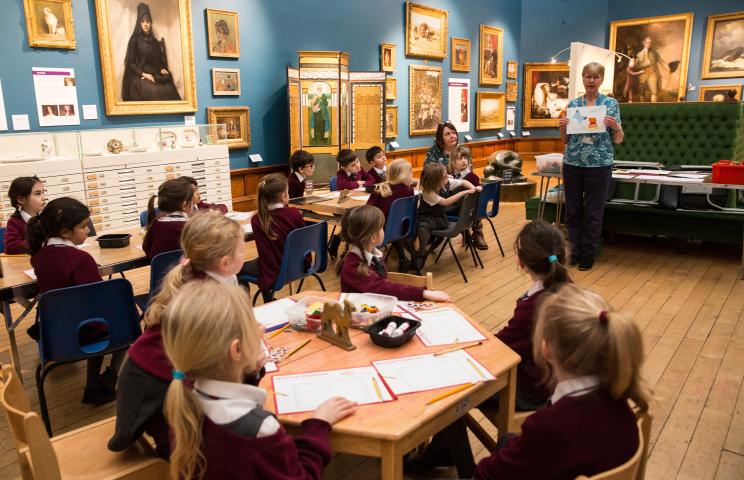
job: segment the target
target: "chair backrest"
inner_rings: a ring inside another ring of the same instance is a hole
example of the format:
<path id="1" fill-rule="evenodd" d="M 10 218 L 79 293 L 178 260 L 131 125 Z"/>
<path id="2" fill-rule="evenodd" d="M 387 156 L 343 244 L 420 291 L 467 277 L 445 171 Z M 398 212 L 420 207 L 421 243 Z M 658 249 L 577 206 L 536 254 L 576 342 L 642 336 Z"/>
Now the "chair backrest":
<path id="1" fill-rule="evenodd" d="M 492 182 L 481 185 L 483 189 L 479 194 L 479 199 L 477 209 L 477 218 L 482 219 L 488 217 L 494 217 L 499 213 L 500 193 L 500 182 Z M 489 202 L 492 202 L 490 210 L 488 207 Z"/>
<path id="2" fill-rule="evenodd" d="M 128 280 L 121 278 L 111 280 L 53 290 L 48 291 L 41 295 L 38 306 L 40 333 L 39 347 L 42 364 L 52 361 L 64 363 L 98 356 L 127 347 L 141 334 L 139 319 L 134 301 L 132 286 Z M 100 329 L 100 338 L 92 338 L 91 343 L 80 342 L 80 330 L 96 332 Z M 102 331 L 101 324 L 105 325 L 107 332 Z"/>
<path id="3" fill-rule="evenodd" d="M 0 253 L 4 252 L 4 238 L 6 230 L 6 227 L 0 227 Z"/>
<path id="4" fill-rule="evenodd" d="M 157 292 L 163 279 L 167 274 L 179 261 L 183 255 L 183 251 L 179 249 L 174 251 L 163 252 L 155 256 L 150 263 L 150 297 L 154 296 Z"/>
<path id="5" fill-rule="evenodd" d="M 421 276 L 395 272 L 388 272 L 388 279 L 392 282 L 399 284 L 423 288 L 429 290 L 434 290 L 433 281 L 433 274 L 427 271 L 426 275 Z"/>
<path id="6" fill-rule="evenodd" d="M 479 192 L 478 192 L 462 197 L 459 214 L 459 216 L 455 225 L 455 232 L 462 232 L 472 227 L 476 219 L 476 210 L 479 199 Z"/>
<path id="7" fill-rule="evenodd" d="M 293 230 L 289 233 L 285 241 L 282 262 L 273 289 L 278 292 L 285 284 L 325 270 L 327 266 L 327 222 L 323 221 L 308 226 Z M 314 252 L 314 260 L 308 266 L 306 257 Z"/>
<path id="8" fill-rule="evenodd" d="M 23 479 L 31 478 L 57 480 L 61 478 L 57 457 L 40 417 L 37 413 L 31 411 L 28 398 L 12 367 L 8 365 L 2 365 L 0 399 L 14 438 L 20 466 Z M 27 462 L 26 455 L 19 450 L 28 447 L 33 467 Z"/>
<path id="9" fill-rule="evenodd" d="M 335 175 L 329 178 L 329 190 L 332 191 L 337 191 L 338 189 L 337 177 Z"/>
<path id="10" fill-rule="evenodd" d="M 384 229 L 384 238 L 382 244 L 378 246 L 383 246 L 397 240 L 411 237 L 415 231 L 416 227 L 416 213 L 417 199 L 414 195 L 409 197 L 401 198 L 397 199 L 391 204 Z"/>
<path id="11" fill-rule="evenodd" d="M 145 210 L 140 213 L 140 226 L 144 228 L 145 227 L 147 226 L 147 220 L 148 212 L 149 211 Z M 156 207 L 155 206 L 154 210 L 156 216 L 159 212 L 159 209 L 160 208 Z"/>
<path id="12" fill-rule="evenodd" d="M 643 480 L 645 473 L 645 459 L 646 459 L 651 423 L 651 417 L 646 413 L 639 413 L 637 417 L 639 444 L 638 448 L 632 457 L 622 465 L 590 477 L 582 476 L 577 477 L 577 480 Z"/>

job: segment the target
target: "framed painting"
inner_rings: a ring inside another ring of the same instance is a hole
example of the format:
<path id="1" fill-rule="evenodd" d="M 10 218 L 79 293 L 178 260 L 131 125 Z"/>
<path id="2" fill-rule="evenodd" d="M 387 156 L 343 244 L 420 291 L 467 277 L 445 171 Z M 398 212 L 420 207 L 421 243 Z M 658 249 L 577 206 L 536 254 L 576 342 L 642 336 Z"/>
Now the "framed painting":
<path id="1" fill-rule="evenodd" d="M 518 82 L 506 82 L 506 102 L 516 102 L 518 98 Z"/>
<path id="2" fill-rule="evenodd" d="M 507 68 L 506 75 L 507 79 L 517 79 L 518 73 L 517 68 L 518 70 L 518 62 L 513 60 L 507 62 Z"/>
<path id="3" fill-rule="evenodd" d="M 140 0 L 99 0 L 95 1 L 106 115 L 133 115 L 195 112 L 197 107 L 194 68 L 191 23 L 191 0 L 161 0 L 145 3 Z"/>
<path id="4" fill-rule="evenodd" d="M 396 138 L 398 135 L 398 106 L 385 106 L 385 117 L 386 121 L 385 126 L 385 138 Z"/>
<path id="5" fill-rule="evenodd" d="M 503 30 L 498 28 L 484 25 L 480 25 L 479 48 L 479 83 L 483 85 L 500 85 L 502 82 L 503 52 Z"/>
<path id="6" fill-rule="evenodd" d="M 736 85 L 721 85 L 699 86 L 699 96 L 698 101 L 705 102 L 725 102 L 742 101 L 742 84 Z M 731 96 L 731 92 L 733 92 L 733 97 Z"/>
<path id="7" fill-rule="evenodd" d="M 500 129 L 505 127 L 505 107 L 506 103 L 505 98 L 505 93 L 501 92 L 490 92 L 478 91 L 476 94 L 476 130 Z"/>
<path id="8" fill-rule="evenodd" d="M 471 63 L 471 43 L 469 39 L 453 37 L 451 39 L 451 70 L 454 72 L 469 72 Z"/>
<path id="9" fill-rule="evenodd" d="M 692 12 L 681 14 L 625 20 L 611 22 L 609 49 L 623 54 L 622 61 L 615 63 L 613 95 L 620 102 L 634 101 L 647 102 L 676 102 L 685 97 L 693 16 Z"/>
<path id="10" fill-rule="evenodd" d="M 240 69 L 220 68 L 212 68 L 212 77 L 213 95 L 218 96 L 239 96 L 241 93 L 240 78 Z"/>
<path id="11" fill-rule="evenodd" d="M 239 58 L 240 54 L 240 42 L 238 18 L 238 12 L 213 9 L 205 9 L 207 28 L 207 34 L 209 57 Z"/>
<path id="12" fill-rule="evenodd" d="M 388 72 L 394 72 L 395 68 L 395 51 L 396 47 L 394 44 L 384 43 L 380 46 L 381 51 L 380 58 L 381 71 Z"/>
<path id="13" fill-rule="evenodd" d="M 209 124 L 216 125 L 215 138 L 221 141 L 226 141 L 229 149 L 234 149 L 249 148 L 251 143 L 249 107 L 245 106 L 240 106 L 236 107 L 207 107 L 207 120 Z"/>
<path id="14" fill-rule="evenodd" d="M 442 72 L 441 67 L 409 65 L 409 135 L 425 135 L 434 134 L 442 117 Z"/>
<path id="15" fill-rule="evenodd" d="M 569 78 L 569 67 L 567 63 L 525 63 L 523 77 L 523 127 L 558 127 L 560 114 L 565 110 L 569 102 L 568 94 Z"/>
<path id="16" fill-rule="evenodd" d="M 443 60 L 446 55 L 447 45 L 448 11 L 423 5 L 406 2 L 406 56 Z"/>
<path id="17" fill-rule="evenodd" d="M 76 49 L 76 43 L 72 10 L 72 0 L 23 0 L 29 46 L 34 47 Z"/>
<path id="18" fill-rule="evenodd" d="M 395 100 L 397 97 L 397 79 L 394 77 L 387 77 L 385 80 L 385 100 Z"/>
<path id="19" fill-rule="evenodd" d="M 744 76 L 744 11 L 735 13 L 711 16 L 708 17 L 701 75 L 702 79 L 717 78 L 740 77 Z"/>

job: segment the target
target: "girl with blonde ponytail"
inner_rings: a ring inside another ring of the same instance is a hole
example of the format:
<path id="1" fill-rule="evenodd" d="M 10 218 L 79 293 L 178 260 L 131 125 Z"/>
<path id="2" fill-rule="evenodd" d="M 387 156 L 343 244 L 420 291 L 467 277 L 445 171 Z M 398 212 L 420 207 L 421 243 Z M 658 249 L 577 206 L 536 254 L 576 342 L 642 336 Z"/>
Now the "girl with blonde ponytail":
<path id="1" fill-rule="evenodd" d="M 547 369 L 549 380 L 554 389 L 548 405 L 527 418 L 522 427 L 522 434 L 508 440 L 505 446 L 478 464 L 475 478 L 541 478 L 548 473 L 553 478 L 574 478 L 580 475 L 591 476 L 618 466 L 630 459 L 639 447 L 637 425 L 631 404 L 642 413 L 648 410 L 651 394 L 640 375 L 644 356 L 641 332 L 631 318 L 613 310 L 600 296 L 572 284 L 567 284 L 545 298 L 538 311 L 533 343 L 535 360 Z"/>
<path id="2" fill-rule="evenodd" d="M 144 316 L 146 330 L 129 348 L 129 357 L 120 374 L 117 392 L 116 432 L 109 442 L 109 450 L 120 451 L 129 448 L 145 432 L 155 440 L 158 454 L 167 459 L 170 452 L 168 428 L 162 413 L 162 408 L 166 391 L 171 380 L 172 367 L 164 352 L 161 334 L 161 320 L 165 309 L 177 292 L 188 283 L 204 284 L 213 283 L 237 284 L 236 274 L 244 264 L 244 233 L 242 227 L 216 210 L 205 210 L 194 215 L 185 223 L 180 240 L 185 256 L 164 278 L 158 291 L 152 299 Z"/>
<path id="3" fill-rule="evenodd" d="M 162 320 L 163 343 L 173 369 L 165 405 L 165 414 L 173 432 L 174 446 L 170 458 L 171 479 L 280 478 L 320 478 L 323 469 L 331 459 L 331 451 L 328 436 L 332 424 L 353 413 L 356 405 L 338 396 L 321 404 L 311 418 L 302 423 L 303 435 L 295 439 L 286 433 L 274 416 L 263 408 L 267 391 L 244 381 L 263 366 L 265 355 L 261 353 L 260 343 L 262 332 L 253 315 L 248 294 L 239 287 L 211 282 L 200 285 L 193 282 L 181 288 L 168 306 Z M 193 390 L 185 383 L 193 381 Z"/>

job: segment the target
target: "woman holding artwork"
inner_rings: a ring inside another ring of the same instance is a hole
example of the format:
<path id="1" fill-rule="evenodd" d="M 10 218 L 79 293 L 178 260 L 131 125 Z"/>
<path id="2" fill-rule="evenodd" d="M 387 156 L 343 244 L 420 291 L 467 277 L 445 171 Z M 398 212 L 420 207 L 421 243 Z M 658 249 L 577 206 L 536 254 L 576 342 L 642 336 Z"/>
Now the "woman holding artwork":
<path id="1" fill-rule="evenodd" d="M 450 155 L 458 145 L 458 134 L 456 128 L 449 120 L 438 125 L 435 137 L 435 144 L 427 150 L 425 159 L 425 163 L 439 163 L 447 167 L 450 160 Z"/>
<path id="2" fill-rule="evenodd" d="M 122 101 L 147 101 L 182 100 L 173 82 L 172 76 L 168 69 L 164 39 L 157 40 L 152 29 L 152 18 L 149 6 L 144 3 L 140 3 L 137 8 L 137 19 L 133 33 L 128 43 L 125 61 L 125 68 L 122 83 Z"/>
<path id="3" fill-rule="evenodd" d="M 580 270 L 590 270 L 594 262 L 600 238 L 604 209 L 612 179 L 613 143 L 617 144 L 622 142 L 624 138 L 618 102 L 613 98 L 598 93 L 604 77 L 604 65 L 593 62 L 584 66 L 582 73 L 583 84 L 586 94 L 571 101 L 567 107 L 579 107 L 603 105 L 607 108 L 604 120 L 605 130 L 600 133 L 580 134 L 567 134 L 568 117 L 564 115 L 559 120 L 561 137 L 566 145 L 563 163 L 563 177 L 565 192 L 566 213 L 565 218 L 572 250 L 570 266 L 578 266 Z"/>

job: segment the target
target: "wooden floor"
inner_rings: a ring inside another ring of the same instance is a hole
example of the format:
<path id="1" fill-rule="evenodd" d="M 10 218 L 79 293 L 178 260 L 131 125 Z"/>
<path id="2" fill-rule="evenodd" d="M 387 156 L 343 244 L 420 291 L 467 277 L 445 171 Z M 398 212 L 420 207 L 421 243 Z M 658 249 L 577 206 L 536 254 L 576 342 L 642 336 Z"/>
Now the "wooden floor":
<path id="1" fill-rule="evenodd" d="M 614 307 L 632 314 L 644 333 L 646 356 L 645 374 L 656 395 L 647 479 L 744 479 L 744 281 L 738 280 L 739 248 L 714 245 L 688 245 L 684 251 L 667 241 L 619 237 L 604 245 L 602 254 L 591 272 L 571 271 L 575 281 L 604 295 Z M 495 333 L 509 318 L 516 300 L 529 286 L 529 279 L 517 269 L 512 246 L 516 234 L 524 222 L 523 204 L 503 204 L 495 223 L 507 256 L 501 257 L 488 224 L 484 229 L 490 248 L 484 255 L 485 270 L 476 269 L 457 241 L 456 245 L 470 282 L 464 284 L 448 251 L 437 265 L 431 264 L 436 288 L 446 290 L 463 310 Z M 55 433 L 60 433 L 114 415 L 114 405 L 94 408 L 81 404 L 85 364 L 60 367 L 50 375 L 46 386 Z M 379 462 L 362 457 L 339 455 L 326 470 L 325 478 L 373 479 L 379 477 Z M 19 339 L 26 388 L 34 408 L 38 408 L 33 372 L 38 362 L 36 347 L 21 328 Z M 3 416 L 0 420 L 0 479 L 19 477 L 11 435 Z M 147 284 L 147 269 L 126 274 L 135 286 L 135 293 L 143 292 Z M 9 362 L 7 338 L 0 334 L 0 361 Z M 329 290 L 338 289 L 338 279 L 329 271 L 322 275 Z M 425 477 L 452 478 L 456 476 L 453 469 L 444 469 Z M 485 456 L 483 446 L 471 439 L 477 458 Z M 312 281 L 305 288 L 316 288 Z"/>

